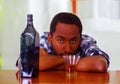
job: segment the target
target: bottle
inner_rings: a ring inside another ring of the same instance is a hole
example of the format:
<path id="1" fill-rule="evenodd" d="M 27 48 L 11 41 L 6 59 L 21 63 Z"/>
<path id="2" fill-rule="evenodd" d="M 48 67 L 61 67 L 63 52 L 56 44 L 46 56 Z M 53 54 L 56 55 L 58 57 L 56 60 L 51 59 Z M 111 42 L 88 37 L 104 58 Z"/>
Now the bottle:
<path id="1" fill-rule="evenodd" d="M 21 67 L 21 77 L 35 77 L 39 75 L 39 34 L 35 29 L 33 23 L 33 16 L 32 14 L 28 14 L 27 17 L 27 25 L 25 29 L 22 33 L 20 39 L 20 51 Z"/>

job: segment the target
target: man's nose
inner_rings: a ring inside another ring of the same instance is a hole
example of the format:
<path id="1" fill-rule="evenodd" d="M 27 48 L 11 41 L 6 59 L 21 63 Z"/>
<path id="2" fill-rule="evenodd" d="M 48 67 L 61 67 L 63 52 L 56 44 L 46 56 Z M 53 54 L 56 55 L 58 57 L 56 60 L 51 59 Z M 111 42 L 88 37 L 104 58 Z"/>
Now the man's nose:
<path id="1" fill-rule="evenodd" d="M 70 54 L 71 52 L 71 48 L 69 43 L 65 44 L 64 50 L 66 54 Z"/>

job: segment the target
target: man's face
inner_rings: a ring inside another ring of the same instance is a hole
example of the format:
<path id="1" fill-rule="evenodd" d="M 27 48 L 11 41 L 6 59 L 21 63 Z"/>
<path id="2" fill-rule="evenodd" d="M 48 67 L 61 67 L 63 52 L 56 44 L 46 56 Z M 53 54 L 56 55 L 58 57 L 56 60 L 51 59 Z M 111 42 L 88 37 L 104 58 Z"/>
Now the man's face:
<path id="1" fill-rule="evenodd" d="M 48 38 L 48 39 L 51 44 L 52 45 L 56 55 L 60 55 L 71 54 L 75 54 L 75 53 L 81 42 L 81 36 L 80 35 L 78 26 L 77 26 L 74 24 L 66 24 L 58 22 L 56 26 L 56 29 L 54 33 L 53 32 L 53 36 L 52 37 L 49 33 Z"/>

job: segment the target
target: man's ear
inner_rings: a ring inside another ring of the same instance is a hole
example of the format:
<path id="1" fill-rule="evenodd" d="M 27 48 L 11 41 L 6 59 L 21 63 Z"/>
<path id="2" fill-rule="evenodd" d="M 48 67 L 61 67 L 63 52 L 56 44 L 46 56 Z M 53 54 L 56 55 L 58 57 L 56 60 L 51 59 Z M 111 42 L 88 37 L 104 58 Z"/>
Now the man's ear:
<path id="1" fill-rule="evenodd" d="M 52 37 L 50 33 L 48 33 L 48 34 L 48 41 L 51 45 Z"/>

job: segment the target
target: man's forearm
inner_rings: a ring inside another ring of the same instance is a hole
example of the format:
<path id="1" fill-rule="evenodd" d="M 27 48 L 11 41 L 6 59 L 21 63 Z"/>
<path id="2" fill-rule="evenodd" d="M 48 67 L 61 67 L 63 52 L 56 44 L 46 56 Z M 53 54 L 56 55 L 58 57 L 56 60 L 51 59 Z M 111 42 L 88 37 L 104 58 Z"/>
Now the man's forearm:
<path id="1" fill-rule="evenodd" d="M 45 70 L 52 69 L 56 67 L 57 68 L 61 66 L 63 63 L 64 65 L 64 60 L 62 56 L 54 56 L 47 53 L 44 49 L 40 49 L 40 53 L 39 66 L 39 70 Z"/>
<path id="2" fill-rule="evenodd" d="M 106 59 L 102 56 L 101 55 L 97 55 L 95 56 L 91 56 L 83 58 L 80 59 L 78 67 L 78 70 L 81 71 L 95 72 L 106 72 L 108 67 Z"/>
<path id="3" fill-rule="evenodd" d="M 54 68 L 59 66 L 63 64 L 64 62 L 63 58 L 60 56 L 40 56 L 39 66 L 39 70 L 46 70 Z"/>
<path id="4" fill-rule="evenodd" d="M 51 69 L 56 70 L 65 70 L 65 63 L 62 64 L 57 66 Z"/>

